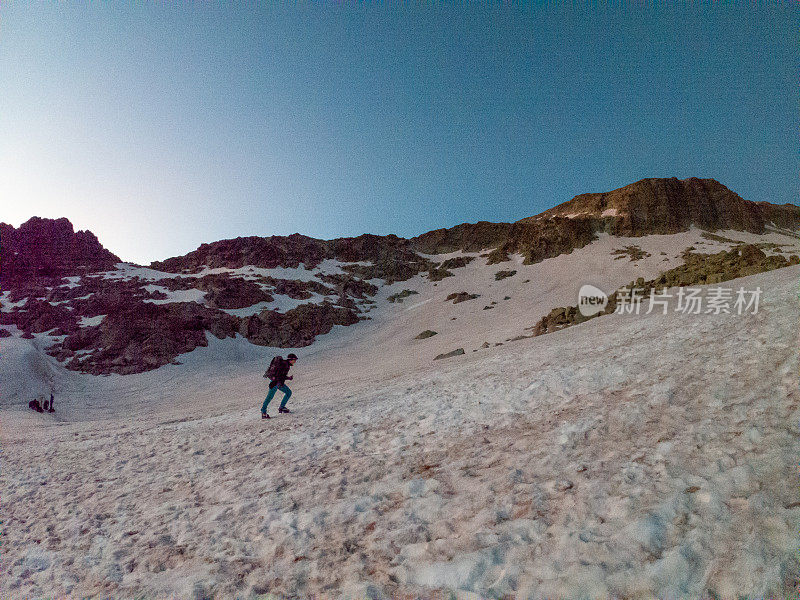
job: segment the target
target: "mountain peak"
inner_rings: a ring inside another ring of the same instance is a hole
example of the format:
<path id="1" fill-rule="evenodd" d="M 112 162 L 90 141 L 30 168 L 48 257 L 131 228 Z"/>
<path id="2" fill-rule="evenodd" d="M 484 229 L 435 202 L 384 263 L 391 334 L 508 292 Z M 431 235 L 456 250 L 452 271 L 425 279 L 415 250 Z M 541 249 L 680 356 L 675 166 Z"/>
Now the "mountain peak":
<path id="1" fill-rule="evenodd" d="M 112 268 L 120 259 L 102 246 L 96 236 L 90 231 L 75 231 L 71 222 L 66 218 L 53 219 L 33 217 L 17 228 L 5 223 L 0 223 L 0 235 L 3 250 L 0 256 L 0 270 L 3 274 L 4 287 L 12 286 L 16 282 L 29 282 L 39 278 L 61 277 L 74 274 L 76 270 L 82 269 L 94 271 Z"/>
<path id="2" fill-rule="evenodd" d="M 768 226 L 795 228 L 800 224 L 800 207 L 747 201 L 718 181 L 693 177 L 681 180 L 674 178 L 646 178 L 608 192 L 579 194 L 572 199 L 540 214 L 519 221 L 529 223 L 555 217 L 605 219 L 604 227 L 611 233 L 618 235 L 667 234 L 687 230 L 691 225 L 711 230 L 732 229 L 762 234 Z"/>

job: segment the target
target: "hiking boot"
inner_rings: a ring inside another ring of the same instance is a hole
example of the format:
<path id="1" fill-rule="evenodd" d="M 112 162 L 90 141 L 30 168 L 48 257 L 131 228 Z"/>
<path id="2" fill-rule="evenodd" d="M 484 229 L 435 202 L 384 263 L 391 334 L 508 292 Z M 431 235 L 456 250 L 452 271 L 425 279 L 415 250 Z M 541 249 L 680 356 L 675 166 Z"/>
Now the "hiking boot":
<path id="1" fill-rule="evenodd" d="M 289 413 L 289 414 L 293 411 L 291 411 L 287 408 L 283 407 L 285 408 L 279 408 L 279 413 Z"/>
<path id="2" fill-rule="evenodd" d="M 266 413 L 262 413 L 261 416 L 262 419 L 268 419 L 270 418 L 268 414 Z"/>

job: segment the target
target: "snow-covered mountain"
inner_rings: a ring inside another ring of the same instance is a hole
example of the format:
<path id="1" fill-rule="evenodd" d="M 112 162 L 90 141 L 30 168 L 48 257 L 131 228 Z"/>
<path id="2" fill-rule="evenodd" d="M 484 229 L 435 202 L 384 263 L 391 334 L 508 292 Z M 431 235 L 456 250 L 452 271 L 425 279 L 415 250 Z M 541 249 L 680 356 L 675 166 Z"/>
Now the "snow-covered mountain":
<path id="1" fill-rule="evenodd" d="M 88 232 L 75 233 L 67 220 L 32 219 L 18 229 L 2 224 L 2 256 L 3 290 L 0 323 L 25 338 L 47 335 L 47 353 L 72 370 L 97 374 L 142 372 L 180 361 L 179 356 L 207 344 L 208 334 L 220 339 L 241 336 L 257 345 L 302 349 L 337 325 L 352 326 L 372 317 L 376 307 L 387 302 L 398 287 L 418 292 L 429 282 L 441 282 L 439 292 L 480 294 L 488 311 L 506 299 L 492 296 L 485 282 L 475 283 L 471 279 L 496 264 L 501 272 L 517 271 L 516 284 L 538 269 L 517 269 L 515 264 L 536 265 L 590 246 L 589 255 L 608 260 L 595 261 L 596 281 L 616 287 L 640 276 L 653 277 L 675 265 L 683 250 L 697 243 L 701 251 L 729 249 L 746 241 L 764 245 L 775 257 L 796 255 L 797 249 L 791 230 L 800 224 L 800 207 L 747 202 L 714 180 L 661 180 L 647 179 L 606 194 L 585 194 L 540 215 L 514 223 L 476 223 L 430 232 L 412 239 L 370 235 L 324 241 L 300 235 L 240 238 L 207 244 L 186 255 L 157 262 L 145 268 L 119 261 Z M 566 272 L 565 282 L 548 276 L 525 287 L 515 286 L 510 310 L 497 311 L 512 323 L 519 300 L 527 307 L 526 313 L 538 318 L 568 300 L 565 294 L 550 299 L 541 291 L 579 282 Z M 624 269 L 611 253 L 648 244 L 647 235 L 676 235 L 655 256 L 644 247 Z M 740 233 L 714 239 L 692 231 L 700 226 L 709 231 L 728 230 Z M 789 265 L 789 261 L 776 258 L 755 271 Z M 498 289 L 513 283 L 495 284 L 490 277 L 487 284 Z M 479 327 L 484 318 L 472 316 L 473 326 Z"/>
<path id="2" fill-rule="evenodd" d="M 26 251 L 24 231 L 56 226 L 65 241 L 68 223 L 41 220 L 1 232 L 3 285 L 0 416 L 3 424 L 3 546 L 0 589 L 7 597 L 386 597 L 403 594 L 426 598 L 445 592 L 461 597 L 756 597 L 788 595 L 800 581 L 800 513 L 795 476 L 800 402 L 796 385 L 800 208 L 749 203 L 736 196 L 710 180 L 645 180 L 612 192 L 633 200 L 591 200 L 513 224 L 467 224 L 409 239 L 373 236 L 325 241 L 299 236 L 227 240 L 145 267 L 124 263 L 93 244 L 63 244 L 54 269 L 46 251 Z M 572 318 L 579 288 L 588 283 L 609 294 L 634 281 L 643 287 L 762 290 L 758 310 L 690 314 L 676 310 L 604 315 L 587 321 Z M 258 414 L 265 387 L 261 376 L 271 355 L 296 351 L 291 414 L 262 422 Z M 664 221 L 662 210 L 628 192 L 633 187 L 662 189 L 672 207 L 676 190 L 689 189 L 690 218 Z M 56 413 L 43 415 L 26 409 L 28 399 L 56 393 Z"/>

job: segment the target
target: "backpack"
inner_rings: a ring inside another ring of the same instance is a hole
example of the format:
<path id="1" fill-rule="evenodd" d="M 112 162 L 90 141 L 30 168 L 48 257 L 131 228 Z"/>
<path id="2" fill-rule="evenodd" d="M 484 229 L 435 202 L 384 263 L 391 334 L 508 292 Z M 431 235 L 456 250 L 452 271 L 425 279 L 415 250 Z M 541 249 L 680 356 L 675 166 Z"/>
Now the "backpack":
<path id="1" fill-rule="evenodd" d="M 281 356 L 275 356 L 271 361 L 266 372 L 265 371 L 264 377 L 271 380 L 276 377 L 279 366 L 283 360 Z"/>

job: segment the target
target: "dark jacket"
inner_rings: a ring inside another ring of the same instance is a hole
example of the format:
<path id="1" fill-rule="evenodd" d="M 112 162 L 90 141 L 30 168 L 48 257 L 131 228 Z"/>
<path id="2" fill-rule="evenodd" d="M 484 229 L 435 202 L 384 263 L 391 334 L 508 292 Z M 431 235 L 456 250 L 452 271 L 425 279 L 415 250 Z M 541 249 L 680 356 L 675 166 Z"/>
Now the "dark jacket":
<path id="1" fill-rule="evenodd" d="M 270 388 L 283 385 L 285 382 L 291 365 L 288 360 L 281 358 L 279 362 L 276 366 L 276 372 L 275 377 L 271 379 Z"/>

